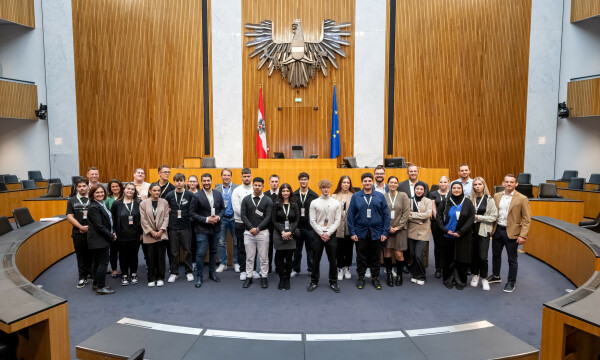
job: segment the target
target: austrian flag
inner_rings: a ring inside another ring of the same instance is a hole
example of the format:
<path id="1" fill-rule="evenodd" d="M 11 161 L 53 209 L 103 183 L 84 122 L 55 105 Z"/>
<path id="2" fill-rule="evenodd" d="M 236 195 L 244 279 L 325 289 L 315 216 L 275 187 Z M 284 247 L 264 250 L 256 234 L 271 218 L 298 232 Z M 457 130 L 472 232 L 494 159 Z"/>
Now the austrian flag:
<path id="1" fill-rule="evenodd" d="M 264 118 L 264 109 L 262 91 L 262 87 L 260 90 L 259 100 L 258 117 L 257 132 L 256 147 L 259 160 L 260 159 L 267 159 L 267 150 L 268 152 L 266 137 L 266 126 Z"/>

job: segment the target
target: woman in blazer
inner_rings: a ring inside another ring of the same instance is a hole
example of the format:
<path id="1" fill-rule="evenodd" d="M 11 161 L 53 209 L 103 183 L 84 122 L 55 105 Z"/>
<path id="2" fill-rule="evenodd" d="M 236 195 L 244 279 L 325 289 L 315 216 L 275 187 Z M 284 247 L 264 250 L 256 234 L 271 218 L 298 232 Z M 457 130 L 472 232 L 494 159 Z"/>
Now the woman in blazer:
<path id="1" fill-rule="evenodd" d="M 408 241 L 409 251 L 413 258 L 410 268 L 411 276 L 411 282 L 415 283 L 419 285 L 424 285 L 426 278 L 425 266 L 423 256 L 427 243 L 430 238 L 430 219 L 432 212 L 432 200 L 425 196 L 425 183 L 418 181 L 414 188 L 414 192 L 415 196 L 411 199 L 411 209 L 408 222 Z M 401 277 L 401 273 L 397 274 Z"/>
<path id="2" fill-rule="evenodd" d="M 438 181 L 439 189 L 431 192 L 428 197 L 434 201 L 433 206 L 433 210 L 431 226 L 432 235 L 434 242 L 434 252 L 435 274 L 435 278 L 442 278 L 442 243 L 444 234 L 436 220 L 437 214 L 437 209 L 443 200 L 444 202 L 449 192 L 449 178 L 443 175 Z"/>
<path id="3" fill-rule="evenodd" d="M 165 268 L 165 257 L 168 241 L 167 229 L 169 220 L 169 207 L 168 202 L 160 197 L 161 190 L 159 183 L 154 183 L 149 187 L 150 197 L 140 203 L 140 219 L 143 232 L 143 243 L 148 245 L 147 265 L 148 269 L 148 287 L 160 286 L 164 286 Z"/>
<path id="4" fill-rule="evenodd" d="M 113 294 L 114 290 L 107 286 L 105 282 L 106 272 L 109 260 L 109 247 L 116 237 L 113 230 L 113 224 L 112 215 L 104 203 L 106 196 L 104 188 L 100 183 L 91 187 L 89 192 L 89 196 L 92 200 L 88 208 L 88 225 L 87 240 L 88 248 L 92 254 L 92 266 L 93 288 L 98 294 L 105 295 Z"/>
<path id="5" fill-rule="evenodd" d="M 401 286 L 403 281 L 402 275 L 402 271 L 405 264 L 403 252 L 407 250 L 408 246 L 408 220 L 410 215 L 411 205 L 410 200 L 404 192 L 398 191 L 399 181 L 396 176 L 389 176 L 387 184 L 389 192 L 385 194 L 387 204 L 390 211 L 390 219 L 391 217 L 390 230 L 384 248 L 384 263 L 387 274 L 387 285 L 391 287 L 394 286 L 394 282 L 392 266 L 392 253 L 395 256 L 397 269 L 396 286 Z"/>
<path id="6" fill-rule="evenodd" d="M 471 201 L 465 198 L 462 184 L 458 181 L 451 183 L 451 194 L 440 205 L 437 210 L 437 221 L 441 228 L 444 234 L 442 254 L 443 252 L 443 277 L 444 285 L 450 289 L 455 285 L 458 290 L 462 290 L 466 284 L 467 278 L 467 271 L 471 260 L 472 246 L 472 229 L 475 217 L 475 209 Z"/>
<path id="7" fill-rule="evenodd" d="M 472 192 L 470 197 L 475 209 L 475 222 L 473 228 L 473 250 L 471 266 L 472 280 L 470 285 L 477 288 L 480 277 L 482 280 L 482 288 L 486 291 L 490 290 L 489 284 L 487 279 L 488 273 L 488 254 L 491 235 L 493 229 L 493 225 L 497 218 L 498 213 L 495 203 L 490 195 L 487 185 L 484 179 L 480 177 L 476 177 L 473 181 Z"/>
<path id="8" fill-rule="evenodd" d="M 130 283 L 134 285 L 138 283 L 137 271 L 138 265 L 138 255 L 142 234 L 140 215 L 139 207 L 140 203 L 134 183 L 129 183 L 124 186 L 123 197 L 113 203 L 111 210 L 114 221 L 114 226 L 117 237 L 117 242 L 119 249 L 119 260 L 121 267 L 122 274 L 121 285 L 125 286 Z"/>
<path id="9" fill-rule="evenodd" d="M 285 183 L 280 186 L 277 200 L 273 206 L 272 215 L 272 222 L 274 226 L 273 243 L 276 251 L 275 258 L 276 269 L 278 269 L 280 280 L 278 286 L 279 290 L 290 290 L 290 279 L 292 268 L 292 258 L 296 247 L 296 243 L 293 235 L 297 227 L 300 216 L 299 208 L 295 200 L 291 186 Z"/>
<path id="10" fill-rule="evenodd" d="M 337 200 L 341 203 L 342 211 L 341 222 L 336 232 L 337 244 L 336 254 L 338 270 L 338 281 L 340 281 L 344 278 L 351 279 L 351 274 L 349 268 L 352 264 L 354 241 L 351 239 L 347 224 L 347 210 L 349 208 L 352 195 L 355 191 L 355 190 L 348 175 L 342 175 L 339 181 L 336 189 L 331 196 L 332 198 Z"/>

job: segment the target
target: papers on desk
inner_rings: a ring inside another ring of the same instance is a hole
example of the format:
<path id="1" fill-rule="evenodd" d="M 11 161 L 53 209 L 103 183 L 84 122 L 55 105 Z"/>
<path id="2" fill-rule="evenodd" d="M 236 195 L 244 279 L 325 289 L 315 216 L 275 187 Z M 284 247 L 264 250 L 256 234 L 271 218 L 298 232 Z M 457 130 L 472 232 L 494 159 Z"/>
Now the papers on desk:
<path id="1" fill-rule="evenodd" d="M 48 218 L 41 218 L 40 221 L 43 222 L 55 222 L 60 220 L 60 218 L 58 217 L 52 217 Z"/>

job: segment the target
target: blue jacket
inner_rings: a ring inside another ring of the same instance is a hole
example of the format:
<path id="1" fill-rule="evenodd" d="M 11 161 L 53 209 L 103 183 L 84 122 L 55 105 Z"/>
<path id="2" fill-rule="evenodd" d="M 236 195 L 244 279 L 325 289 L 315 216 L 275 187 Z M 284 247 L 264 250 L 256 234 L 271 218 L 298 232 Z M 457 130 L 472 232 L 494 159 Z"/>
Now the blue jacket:
<path id="1" fill-rule="evenodd" d="M 365 238 L 369 229 L 371 232 L 371 240 L 380 240 L 382 235 L 387 236 L 390 228 L 390 213 L 384 195 L 378 192 L 374 191 L 370 195 L 365 195 L 363 189 L 353 194 L 348 211 L 347 220 L 348 229 L 351 236 L 356 235 L 360 238 Z M 367 218 L 367 208 L 371 207 L 371 218 Z M 364 196 L 367 199 L 371 198 L 370 206 L 368 206 Z"/>

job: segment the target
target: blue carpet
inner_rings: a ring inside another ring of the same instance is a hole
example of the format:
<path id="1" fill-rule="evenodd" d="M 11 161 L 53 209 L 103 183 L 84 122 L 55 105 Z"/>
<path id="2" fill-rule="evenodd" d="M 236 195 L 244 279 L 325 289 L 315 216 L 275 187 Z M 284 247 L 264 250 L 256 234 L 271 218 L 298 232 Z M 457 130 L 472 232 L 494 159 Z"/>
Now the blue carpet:
<path id="1" fill-rule="evenodd" d="M 432 266 L 428 267 L 428 281 L 423 287 L 410 283 L 408 275 L 404 275 L 404 286 L 389 288 L 384 284 L 381 291 L 375 290 L 368 281 L 364 290 L 355 289 L 355 267 L 351 268 L 353 279 L 340 282 L 341 294 L 336 294 L 328 288 L 326 276 L 328 266 L 325 253 L 322 260 L 320 287 L 310 294 L 305 289 L 310 280 L 303 266 L 303 274 L 291 279 L 291 291 L 277 291 L 278 275 L 270 274 L 269 289 L 261 289 L 257 281 L 248 289 L 243 289 L 239 276 L 231 267 L 219 275 L 222 281 L 218 284 L 206 279 L 202 288 L 197 289 L 183 277 L 161 288 L 147 288 L 144 259 L 140 259 L 140 285 L 122 287 L 118 279 L 107 277 L 107 281 L 118 293 L 110 296 L 97 296 L 91 289 L 91 280 L 84 289 L 77 289 L 76 262 L 74 255 L 68 256 L 51 267 L 36 279 L 35 284 L 42 285 L 45 290 L 68 300 L 71 353 L 75 359 L 75 346 L 97 332 L 124 317 L 183 326 L 236 330 L 296 332 L 340 332 L 427 328 L 483 320 L 489 321 L 535 347 L 540 348 L 543 303 L 565 294 L 565 289 L 574 288 L 573 284 L 558 272 L 544 263 L 528 255 L 519 253 L 519 274 L 515 292 L 508 294 L 502 291 L 504 284 L 493 284 L 489 292 L 467 286 L 463 291 L 446 289 L 440 280 L 434 278 Z M 507 263 L 504 255 L 501 276 L 504 280 L 507 276 Z"/>

